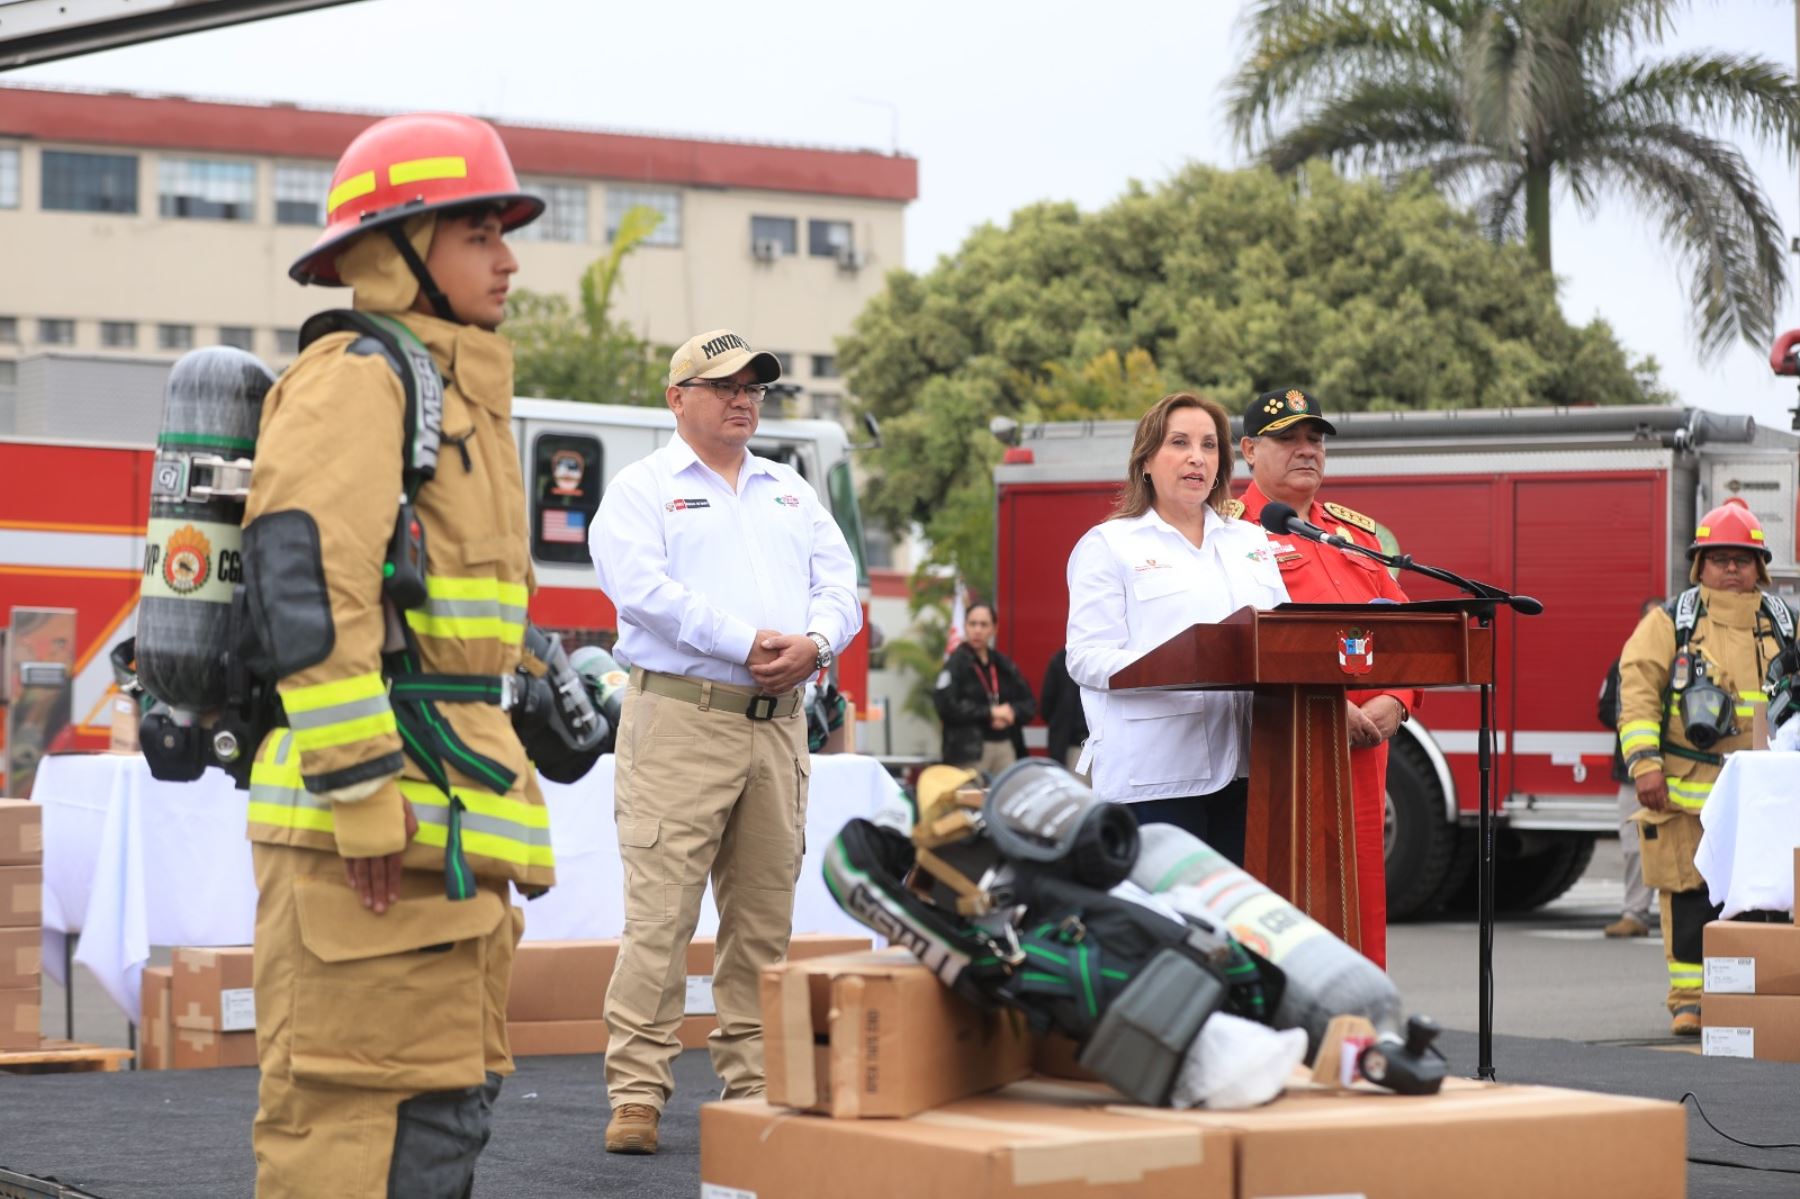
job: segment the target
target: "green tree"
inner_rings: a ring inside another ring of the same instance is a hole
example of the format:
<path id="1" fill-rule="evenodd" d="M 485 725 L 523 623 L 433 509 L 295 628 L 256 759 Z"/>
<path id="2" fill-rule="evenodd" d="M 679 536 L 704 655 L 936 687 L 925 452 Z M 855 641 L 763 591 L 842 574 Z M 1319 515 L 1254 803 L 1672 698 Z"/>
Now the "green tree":
<path id="1" fill-rule="evenodd" d="M 562 295 L 520 290 L 513 294 L 505 333 L 514 346 L 516 390 L 523 395 L 587 402 L 658 406 L 663 403 L 663 370 L 655 350 L 628 327 L 613 320 L 611 310 L 623 260 L 657 227 L 662 215 L 642 205 L 624 213 L 607 253 L 584 270 L 578 289 L 578 307 Z"/>
<path id="2" fill-rule="evenodd" d="M 864 511 L 896 532 L 917 524 L 933 546 L 929 563 L 957 567 L 976 594 L 992 595 L 993 468 L 1003 449 L 987 432 L 989 420 L 1134 418 L 1168 390 L 1199 390 L 1237 411 L 1262 389 L 1296 385 L 1316 389 L 1335 410 L 1651 402 L 1661 400 L 1653 361 L 1630 361 L 1604 322 L 1571 327 L 1557 307 L 1553 280 L 1518 246 L 1498 247 L 1421 176 L 1390 187 L 1376 180 L 1349 181 L 1318 163 L 1287 180 L 1264 169 L 1230 172 L 1194 165 L 1157 188 L 1137 186 L 1101 211 L 1084 214 L 1069 203 L 1042 203 L 1016 212 L 1008 227 L 983 226 L 925 276 L 893 272 L 839 348 L 852 393 L 882 421 L 885 447 L 875 453 Z"/>
<path id="3" fill-rule="evenodd" d="M 1800 143 L 1800 93 L 1791 75 L 1769 59 L 1704 52 L 1640 61 L 1642 50 L 1669 29 L 1679 0 L 1257 0 L 1246 18 L 1253 46 L 1230 88 L 1230 117 L 1241 139 L 1283 173 L 1314 157 L 1390 170 L 1425 169 L 1437 183 L 1474 194 L 1484 227 L 1495 240 L 1523 238 L 1542 267 L 1551 268 L 1551 192 L 1559 186 L 1590 214 L 1604 196 L 1622 193 L 1661 222 L 1662 234 L 1686 264 L 1697 339 L 1703 352 L 1715 355 L 1736 338 L 1764 349 L 1785 290 L 1785 245 L 1777 215 L 1740 151 L 1718 134 L 1734 130 L 1785 150 L 1791 162 Z"/>

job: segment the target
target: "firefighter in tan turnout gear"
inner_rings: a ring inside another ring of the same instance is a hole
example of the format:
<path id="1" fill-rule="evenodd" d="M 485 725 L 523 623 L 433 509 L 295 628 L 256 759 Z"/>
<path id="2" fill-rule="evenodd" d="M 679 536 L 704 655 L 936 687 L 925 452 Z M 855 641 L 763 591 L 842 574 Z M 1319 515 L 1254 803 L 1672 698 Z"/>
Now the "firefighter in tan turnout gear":
<path id="1" fill-rule="evenodd" d="M 1793 615 L 1782 600 L 1759 589 L 1770 581 L 1766 566 L 1771 557 L 1760 524 L 1742 500 L 1734 498 L 1703 516 L 1689 551 L 1691 588 L 1645 615 L 1624 648 L 1620 664 L 1620 746 L 1638 796 L 1644 883 L 1660 890 L 1661 927 L 1670 979 L 1667 1002 L 1675 1035 L 1698 1036 L 1701 1030 L 1703 926 L 1719 914 L 1694 863 L 1701 832 L 1700 813 L 1728 754 L 1751 746 L 1752 702 L 1766 698 L 1761 688 L 1770 662 L 1793 638 Z"/>
<path id="2" fill-rule="evenodd" d="M 253 1133 L 260 1196 L 461 1196 L 469 1193 L 502 1075 L 511 1072 L 503 1018 L 521 914 L 507 902 L 508 881 L 534 894 L 554 881 L 547 811 L 500 696 L 520 659 L 530 579 L 521 474 L 511 428 L 512 349 L 497 333 L 515 261 L 502 236 L 541 214 L 543 202 L 521 192 L 497 131 L 467 116 L 421 115 L 381 120 L 351 144 L 333 175 L 324 236 L 290 271 L 298 282 L 351 287 L 357 312 L 377 317 L 374 333 L 308 323 L 303 351 L 266 400 L 244 527 L 252 616 L 271 653 L 287 723 L 263 740 L 252 771 L 249 830 L 259 891 L 254 969 L 262 1087 Z"/>

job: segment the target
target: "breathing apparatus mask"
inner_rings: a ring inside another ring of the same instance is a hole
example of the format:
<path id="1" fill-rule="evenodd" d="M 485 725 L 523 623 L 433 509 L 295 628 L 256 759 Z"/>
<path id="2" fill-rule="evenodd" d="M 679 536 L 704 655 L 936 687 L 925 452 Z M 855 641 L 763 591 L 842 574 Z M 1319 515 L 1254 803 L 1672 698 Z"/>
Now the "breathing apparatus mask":
<path id="1" fill-rule="evenodd" d="M 616 735 L 618 701 L 625 681 L 610 656 L 596 647 L 582 647 L 574 657 L 566 653 L 558 639 L 528 625 L 523 646 L 526 660 L 508 680 L 509 706 L 513 727 L 537 769 L 550 780 L 566 784 L 578 781 L 611 746 Z"/>
<path id="2" fill-rule="evenodd" d="M 1677 706 L 1686 739 L 1699 751 L 1708 752 L 1721 740 L 1736 735 L 1739 731 L 1735 722 L 1735 702 L 1732 696 L 1714 682 L 1704 653 L 1696 649 L 1682 649 L 1672 665 L 1672 682 L 1679 695 Z"/>
<path id="3" fill-rule="evenodd" d="M 1777 730 L 1800 709 L 1800 697 L 1795 694 L 1796 675 L 1800 675 L 1800 642 L 1785 648 L 1770 664 L 1766 673 L 1764 690 L 1769 697 L 1768 724 L 1771 730 Z"/>

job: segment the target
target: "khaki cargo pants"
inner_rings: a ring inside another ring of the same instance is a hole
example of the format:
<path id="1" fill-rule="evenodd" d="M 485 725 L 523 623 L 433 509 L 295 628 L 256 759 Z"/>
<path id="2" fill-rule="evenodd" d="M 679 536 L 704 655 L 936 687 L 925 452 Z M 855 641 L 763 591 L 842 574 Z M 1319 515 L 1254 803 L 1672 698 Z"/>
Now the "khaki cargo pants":
<path id="1" fill-rule="evenodd" d="M 713 994 L 719 1025 L 709 1042 L 714 1069 L 726 1083 L 726 1098 L 756 1097 L 765 1086 L 758 972 L 785 955 L 791 932 L 794 890 L 803 858 L 809 760 L 804 712 L 765 721 L 640 690 L 633 683 L 623 703 L 615 776 L 616 815 L 624 878 L 625 930 L 605 1004 L 609 1036 L 604 1072 L 612 1105 L 639 1102 L 661 1110 L 673 1090 L 672 1061 L 680 1051 L 676 1033 L 685 1013 L 686 957 L 710 874 L 719 914 Z"/>
<path id="2" fill-rule="evenodd" d="M 403 876 L 400 902 L 379 916 L 363 908 L 345 881 L 343 860 L 333 853 L 252 843 L 258 891 L 254 975 L 261 1082 L 252 1138 L 257 1162 L 257 1199 L 458 1195 L 460 1186 L 432 1181 L 474 1168 L 499 1076 L 513 1072 L 505 1041 L 505 1012 L 514 952 L 523 915 L 509 905 L 504 885 L 483 880 L 473 899 L 450 901 L 441 873 L 408 870 Z M 404 1125 L 406 1131 L 396 1168 L 396 1135 Z M 405 1175 L 390 1192 L 390 1167 Z"/>

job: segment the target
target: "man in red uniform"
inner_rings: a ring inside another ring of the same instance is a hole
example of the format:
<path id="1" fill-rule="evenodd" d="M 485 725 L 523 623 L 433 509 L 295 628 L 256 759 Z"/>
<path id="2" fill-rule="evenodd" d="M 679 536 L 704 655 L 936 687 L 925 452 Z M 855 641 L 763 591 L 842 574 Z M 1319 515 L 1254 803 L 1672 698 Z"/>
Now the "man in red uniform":
<path id="1" fill-rule="evenodd" d="M 1268 502 L 1288 503 L 1302 519 L 1370 548 L 1381 548 L 1375 520 L 1337 504 L 1317 501 L 1326 462 L 1325 436 L 1337 431 L 1323 416 L 1317 400 L 1298 388 L 1265 392 L 1246 411 L 1241 451 L 1253 481 L 1242 497 L 1243 517 L 1255 522 Z M 1387 743 L 1419 700 L 1418 691 L 1354 690 L 1347 692 L 1362 952 L 1385 969 L 1386 924 L 1384 832 Z M 1403 602 L 1408 598 L 1384 567 L 1372 560 L 1298 537 L 1271 533 L 1270 540 L 1291 600 L 1304 603 L 1365 603 L 1379 599 Z"/>

